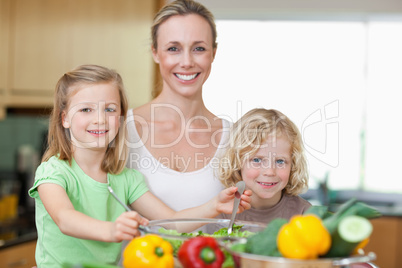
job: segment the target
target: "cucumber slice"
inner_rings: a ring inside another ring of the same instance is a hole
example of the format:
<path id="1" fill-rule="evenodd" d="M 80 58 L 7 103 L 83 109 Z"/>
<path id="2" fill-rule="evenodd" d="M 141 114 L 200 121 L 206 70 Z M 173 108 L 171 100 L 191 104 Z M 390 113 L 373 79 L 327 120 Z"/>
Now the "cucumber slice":
<path id="1" fill-rule="evenodd" d="M 367 219 L 363 217 L 354 215 L 349 215 L 351 216 L 347 216 L 341 220 L 335 232 L 332 236 L 332 242 L 330 250 L 323 256 L 332 258 L 339 257 L 347 257 L 351 255 L 359 243 L 370 236 L 373 228 L 371 222 Z"/>
<path id="2" fill-rule="evenodd" d="M 341 238 L 346 241 L 352 243 L 360 242 L 370 236 L 372 232 L 373 228 L 371 222 L 367 219 L 360 216 L 352 215 L 348 216 L 341 220 L 338 227 L 338 232 Z"/>

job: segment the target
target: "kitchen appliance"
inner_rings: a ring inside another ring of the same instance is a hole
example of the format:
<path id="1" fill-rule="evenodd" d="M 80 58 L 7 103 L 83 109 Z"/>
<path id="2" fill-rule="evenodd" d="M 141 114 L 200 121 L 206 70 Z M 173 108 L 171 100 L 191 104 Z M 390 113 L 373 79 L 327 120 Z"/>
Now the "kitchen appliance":
<path id="1" fill-rule="evenodd" d="M 19 204 L 20 204 L 22 208 L 34 207 L 34 199 L 28 197 L 28 189 L 33 186 L 35 172 L 40 162 L 39 153 L 35 150 L 33 146 L 29 144 L 24 144 L 19 146 L 17 150 L 17 166 L 16 170 L 17 172 L 18 180 L 21 186 L 20 188 L 20 192 L 19 196 L 20 200 Z"/>

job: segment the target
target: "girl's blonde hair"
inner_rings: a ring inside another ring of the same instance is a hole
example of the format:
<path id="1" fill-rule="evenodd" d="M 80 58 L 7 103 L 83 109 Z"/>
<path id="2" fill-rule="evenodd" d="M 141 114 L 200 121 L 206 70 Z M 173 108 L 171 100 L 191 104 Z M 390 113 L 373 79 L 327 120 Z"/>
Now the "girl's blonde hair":
<path id="1" fill-rule="evenodd" d="M 108 173 L 117 174 L 121 172 L 125 166 L 127 158 L 128 149 L 125 145 L 126 134 L 126 129 L 124 120 L 128 108 L 128 104 L 121 76 L 116 71 L 97 65 L 81 65 L 75 69 L 64 74 L 58 81 L 55 89 L 54 104 L 50 118 L 48 136 L 48 147 L 42 158 L 42 162 L 49 160 L 52 156 L 56 156 L 62 160 L 67 160 L 71 166 L 73 155 L 73 150 L 69 130 L 64 128 L 62 124 L 62 113 L 65 112 L 69 105 L 69 98 L 76 93 L 80 86 L 85 85 L 91 85 L 105 83 L 111 83 L 115 85 L 119 92 L 120 98 L 121 113 L 120 118 L 120 128 L 114 140 L 110 142 L 105 154 L 101 167 L 103 171 Z"/>
<path id="2" fill-rule="evenodd" d="M 270 137 L 274 138 L 282 135 L 287 138 L 291 145 L 291 168 L 289 181 L 284 190 L 288 195 L 297 195 L 305 191 L 308 186 L 308 172 L 306 159 L 304 153 L 304 149 L 301 135 L 296 125 L 287 117 L 282 113 L 274 109 L 269 110 L 268 109 L 254 109 L 248 112 L 233 125 L 230 138 L 230 145 L 220 161 L 219 170 L 219 176 L 222 182 L 226 187 L 233 186 L 238 182 L 242 180 L 241 172 L 241 168 L 245 160 L 255 155 L 265 141 Z"/>

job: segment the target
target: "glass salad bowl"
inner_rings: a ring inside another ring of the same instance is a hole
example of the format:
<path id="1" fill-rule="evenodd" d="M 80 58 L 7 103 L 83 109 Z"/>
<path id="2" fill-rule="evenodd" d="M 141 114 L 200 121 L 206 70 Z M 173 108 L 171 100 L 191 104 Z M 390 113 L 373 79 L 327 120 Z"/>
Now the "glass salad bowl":
<path id="1" fill-rule="evenodd" d="M 185 219 L 177 219 L 155 220 L 150 221 L 146 229 L 145 233 L 150 233 L 157 234 L 172 243 L 175 253 L 184 241 L 192 237 L 201 235 L 208 236 L 212 236 L 219 241 L 230 239 L 230 238 L 235 240 L 249 236 L 263 230 L 266 226 L 265 224 L 256 222 L 240 221 L 235 221 L 233 232 L 228 237 L 227 230 L 230 219 L 216 219 L 194 218 L 189 218 Z"/>
<path id="2" fill-rule="evenodd" d="M 175 255 L 184 241 L 192 237 L 201 235 L 208 236 L 213 236 L 219 243 L 222 249 L 232 256 L 234 267 L 239 268 L 252 268 L 256 267 L 263 268 L 331 268 L 335 267 L 340 268 L 371 268 L 378 267 L 370 262 L 376 259 L 376 255 L 372 253 L 357 255 L 345 258 L 323 258 L 312 260 L 298 260 L 279 257 L 270 257 L 236 251 L 237 248 L 241 248 L 247 241 L 247 237 L 264 230 L 267 225 L 262 223 L 245 221 L 236 221 L 232 235 L 227 236 L 227 230 L 229 223 L 229 219 L 217 219 L 191 218 L 186 219 L 151 220 L 144 233 L 151 233 L 159 235 L 172 244 Z M 180 265 L 174 267 L 182 267 Z"/>
<path id="3" fill-rule="evenodd" d="M 367 254 L 356 255 L 344 258 L 320 258 L 312 260 L 304 260 L 290 259 L 282 257 L 271 257 L 247 253 L 241 252 L 235 249 L 240 248 L 247 242 L 246 238 L 241 238 L 237 240 L 229 241 L 219 244 L 230 253 L 234 260 L 235 268 L 252 268 L 256 267 L 261 268 L 335 268 L 333 267 L 342 268 L 379 268 L 374 264 L 370 262 L 376 259 L 376 254 L 371 252 Z"/>

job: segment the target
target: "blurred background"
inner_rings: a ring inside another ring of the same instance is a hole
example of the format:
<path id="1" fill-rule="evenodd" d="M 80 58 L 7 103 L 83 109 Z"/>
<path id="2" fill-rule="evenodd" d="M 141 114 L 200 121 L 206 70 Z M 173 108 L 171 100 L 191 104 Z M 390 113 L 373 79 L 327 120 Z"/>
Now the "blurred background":
<path id="1" fill-rule="evenodd" d="M 199 0 L 215 14 L 218 33 L 218 49 L 210 77 L 204 87 L 204 96 L 207 107 L 214 113 L 233 122 L 254 107 L 274 108 L 281 111 L 297 124 L 303 136 L 310 169 L 310 189 L 304 196 L 313 203 L 336 205 L 354 196 L 379 208 L 389 217 L 380 229 L 390 231 L 388 242 L 400 249 L 397 239 L 402 232 L 402 187 L 399 169 L 402 126 L 398 120 L 402 113 L 398 92 L 402 87 L 402 0 L 303 0 Z M 137 107 L 150 100 L 159 80 L 158 67 L 153 63 L 150 51 L 150 28 L 154 13 L 166 2 L 162 0 L 0 0 L 0 244 L 9 245 L 17 238 L 24 237 L 29 241 L 35 238 L 33 202 L 27 196 L 27 190 L 32 184 L 34 173 L 44 150 L 49 113 L 53 103 L 54 86 L 63 73 L 81 64 L 101 64 L 115 69 L 122 75 L 129 97 L 130 107 Z M 398 257 L 396 253 L 382 258 L 394 262 L 383 267 L 395 267 Z M 4 250 L 0 248 L 0 268 L 2 257 Z"/>

